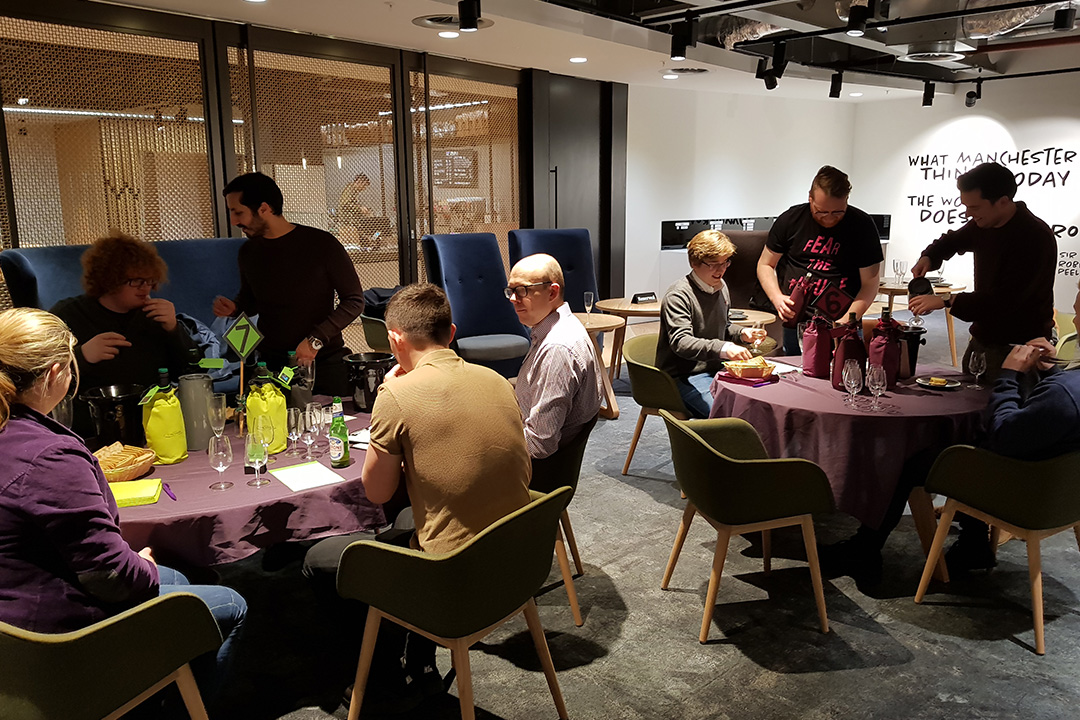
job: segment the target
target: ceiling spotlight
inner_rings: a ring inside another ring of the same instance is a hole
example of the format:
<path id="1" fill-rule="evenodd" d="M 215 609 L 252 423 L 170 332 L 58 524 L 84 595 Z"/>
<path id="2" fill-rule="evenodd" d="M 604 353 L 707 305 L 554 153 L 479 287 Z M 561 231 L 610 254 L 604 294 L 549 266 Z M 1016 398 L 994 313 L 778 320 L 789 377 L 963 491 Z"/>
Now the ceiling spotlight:
<path id="1" fill-rule="evenodd" d="M 975 90 L 967 92 L 965 98 L 965 106 L 969 108 L 974 107 L 977 101 L 982 98 L 982 85 L 983 81 L 980 79 L 976 81 L 976 86 Z"/>
<path id="2" fill-rule="evenodd" d="M 587 58 L 583 57 L 571 57 L 568 61 L 572 63 L 579 64 L 587 62 Z"/>
<path id="3" fill-rule="evenodd" d="M 773 71 L 777 78 L 782 77 L 786 67 L 786 43 L 782 42 L 778 42 L 774 44 L 773 50 L 772 65 Z"/>
<path id="4" fill-rule="evenodd" d="M 451 39 L 459 37 L 459 32 L 450 30 L 439 31 L 438 36 L 442 38 Z"/>
<path id="5" fill-rule="evenodd" d="M 679 78 L 679 75 L 672 73 L 668 72 L 670 73 L 665 73 L 662 77 L 663 79 L 668 80 L 675 80 Z"/>
<path id="6" fill-rule="evenodd" d="M 935 84 L 929 81 L 925 81 L 922 103 L 922 107 L 929 107 L 933 105 L 935 90 Z"/>
<path id="7" fill-rule="evenodd" d="M 478 22 L 481 14 L 480 5 L 480 0 L 459 0 L 458 5 L 459 29 L 462 32 L 476 32 L 478 29 Z"/>
<path id="8" fill-rule="evenodd" d="M 1075 8 L 1070 5 L 1057 10 L 1054 15 L 1053 28 L 1054 31 L 1068 32 L 1072 30 L 1076 22 L 1076 16 L 1077 12 Z"/>
<path id="9" fill-rule="evenodd" d="M 843 72 L 837 72 L 832 75 L 829 96 L 831 98 L 837 98 L 841 97 L 842 86 L 843 82 Z"/>
<path id="10" fill-rule="evenodd" d="M 867 5 L 858 5 L 852 4 L 849 9 L 848 16 L 848 22 L 846 34 L 852 37 L 860 37 L 864 36 L 866 28 L 866 24 L 871 14 L 871 8 Z"/>
<path id="11" fill-rule="evenodd" d="M 684 61 L 686 57 L 687 42 L 678 34 L 674 34 L 671 39 L 671 46 L 670 59 L 674 61 Z"/>
<path id="12" fill-rule="evenodd" d="M 16 100 L 18 105 L 23 106 L 29 104 L 30 100 L 26 97 L 21 97 Z"/>
<path id="13" fill-rule="evenodd" d="M 764 74 L 763 79 L 766 89 L 770 91 L 775 89 L 778 84 L 778 79 L 774 70 L 769 70 Z"/>
<path id="14" fill-rule="evenodd" d="M 670 58 L 674 61 L 680 61 L 685 60 L 687 48 L 696 46 L 697 21 L 689 17 L 687 20 L 673 27 L 672 33 L 671 50 Z"/>
<path id="15" fill-rule="evenodd" d="M 862 97 L 865 94 L 861 92 L 851 92 L 850 94 L 849 92 L 849 97 L 856 98 Z"/>

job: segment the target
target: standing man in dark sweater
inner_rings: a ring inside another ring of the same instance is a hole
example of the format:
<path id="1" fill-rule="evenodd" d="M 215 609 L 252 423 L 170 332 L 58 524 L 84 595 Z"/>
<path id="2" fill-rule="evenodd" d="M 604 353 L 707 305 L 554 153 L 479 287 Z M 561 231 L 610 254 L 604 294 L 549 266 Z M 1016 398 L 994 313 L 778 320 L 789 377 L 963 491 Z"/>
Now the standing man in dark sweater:
<path id="1" fill-rule="evenodd" d="M 936 295 L 917 296 L 910 300 L 909 307 L 917 316 L 948 306 L 957 318 L 970 322 L 971 339 L 964 355 L 963 366 L 966 370 L 971 353 L 978 351 L 985 353 L 988 377 L 994 378 L 1014 344 L 1023 344 L 1034 338 L 1051 338 L 1053 324 L 1053 289 L 1057 258 L 1057 247 L 1054 233 L 1045 222 L 1033 215 L 1023 202 L 1013 202 L 1017 187 L 1013 173 L 998 163 L 984 163 L 959 176 L 957 183 L 962 203 L 970 220 L 958 230 L 950 230 L 926 248 L 912 269 L 913 276 L 921 277 L 958 253 L 974 252 L 974 291 L 955 295 L 951 301 Z"/>
<path id="2" fill-rule="evenodd" d="M 315 365 L 315 393 L 348 395 L 349 387 L 344 358 L 350 351 L 345 347 L 342 332 L 363 310 L 364 303 L 361 286 L 354 267 L 342 244 L 326 231 L 291 223 L 283 217 L 283 195 L 274 180 L 261 173 L 250 173 L 233 179 L 223 190 L 229 209 L 231 222 L 249 238 L 238 254 L 242 286 L 235 300 L 219 296 L 214 303 L 213 311 L 217 317 L 231 317 L 240 312 L 259 315 L 259 329 L 264 336 L 259 355 L 273 366 L 283 366 L 289 350 L 295 350 L 298 363 L 303 366 Z M 334 306 L 335 292 L 339 303 Z"/>
<path id="3" fill-rule="evenodd" d="M 713 229 L 696 234 L 687 247 L 691 272 L 668 289 L 661 303 L 660 328 L 656 354 L 656 365 L 673 377 L 688 410 L 693 417 L 708 418 L 712 405 L 711 383 L 723 360 L 749 360 L 752 356 L 748 349 L 732 341 L 752 342 L 765 339 L 765 330 L 744 328 L 729 322 L 727 301 L 723 291 L 723 278 L 736 247 L 726 235 Z M 772 348 L 761 348 L 764 353 Z"/>

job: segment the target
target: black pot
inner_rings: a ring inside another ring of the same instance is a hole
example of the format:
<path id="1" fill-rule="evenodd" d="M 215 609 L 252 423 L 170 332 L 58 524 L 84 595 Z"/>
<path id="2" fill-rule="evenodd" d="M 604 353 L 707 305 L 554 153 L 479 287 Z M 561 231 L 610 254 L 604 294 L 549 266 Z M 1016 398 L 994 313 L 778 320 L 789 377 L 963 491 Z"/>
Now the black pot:
<path id="1" fill-rule="evenodd" d="M 393 355 L 386 353 L 353 353 L 344 358 L 348 372 L 349 381 L 353 388 L 353 398 L 357 411 L 370 413 L 374 405 L 377 389 L 382 383 L 386 373 L 393 367 L 396 362 Z"/>
<path id="2" fill-rule="evenodd" d="M 142 423 L 142 407 L 138 404 L 145 390 L 137 385 L 126 384 L 93 388 L 81 394 L 80 399 L 87 403 L 95 426 L 98 443 L 103 447 L 118 441 L 126 445 L 145 447 L 146 441 Z"/>

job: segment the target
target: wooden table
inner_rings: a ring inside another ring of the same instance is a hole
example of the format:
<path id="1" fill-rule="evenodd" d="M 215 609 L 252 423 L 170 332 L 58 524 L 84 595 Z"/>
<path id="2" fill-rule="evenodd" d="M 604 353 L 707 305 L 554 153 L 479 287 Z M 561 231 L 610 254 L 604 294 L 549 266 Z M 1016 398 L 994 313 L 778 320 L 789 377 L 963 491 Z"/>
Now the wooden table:
<path id="1" fill-rule="evenodd" d="M 660 317 L 661 301 L 633 304 L 628 298 L 612 298 L 595 302 L 595 308 L 609 314 L 624 318 L 624 323 L 615 331 L 611 353 L 611 364 L 608 369 L 609 383 L 619 377 L 622 360 L 622 348 L 625 339 L 626 319 L 632 317 L 649 317 L 656 318 Z M 741 327 L 751 327 L 756 322 L 760 322 L 763 326 L 776 322 L 776 314 L 756 310 L 731 308 L 745 314 L 747 318 L 730 321 Z"/>
<path id="2" fill-rule="evenodd" d="M 882 281 L 879 287 L 879 293 L 888 296 L 888 310 L 892 313 L 895 296 L 907 296 L 908 290 L 906 283 L 898 284 L 894 281 Z M 945 307 L 945 313 L 952 365 L 957 367 L 957 354 L 953 321 L 951 311 Z M 966 286 L 934 286 L 934 295 L 948 297 L 966 290 Z"/>
<path id="3" fill-rule="evenodd" d="M 602 405 L 599 413 L 602 418 L 615 419 L 619 416 L 619 410 L 614 392 L 612 388 L 612 379 L 604 364 L 598 340 L 600 334 L 606 332 L 615 332 L 617 336 L 625 331 L 626 320 L 620 317 L 598 313 L 574 313 L 575 317 L 584 325 L 592 341 L 600 371 L 603 388 Z M 612 358 L 616 357 L 613 349 Z"/>

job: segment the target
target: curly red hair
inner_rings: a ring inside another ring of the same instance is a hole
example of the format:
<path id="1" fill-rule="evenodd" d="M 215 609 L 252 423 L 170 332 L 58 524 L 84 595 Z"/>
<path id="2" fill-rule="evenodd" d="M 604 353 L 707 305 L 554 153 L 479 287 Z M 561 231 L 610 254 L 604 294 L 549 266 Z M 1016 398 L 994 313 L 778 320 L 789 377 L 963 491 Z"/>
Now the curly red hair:
<path id="1" fill-rule="evenodd" d="M 159 285 L 167 281 L 167 267 L 152 244 L 115 230 L 111 235 L 97 239 L 82 255 L 81 262 L 83 269 L 82 284 L 87 295 L 93 298 L 99 298 L 118 288 L 133 277 L 143 277 Z"/>

